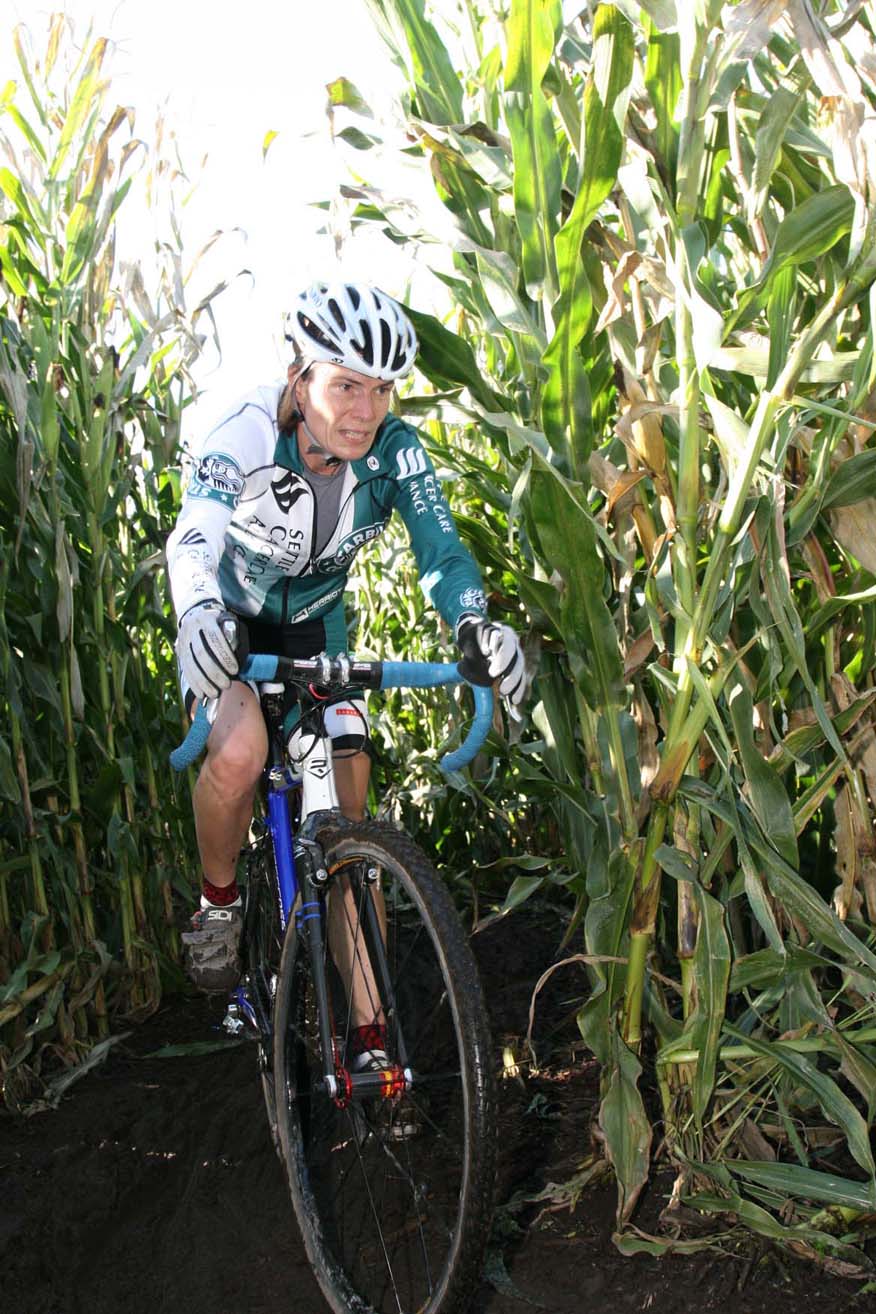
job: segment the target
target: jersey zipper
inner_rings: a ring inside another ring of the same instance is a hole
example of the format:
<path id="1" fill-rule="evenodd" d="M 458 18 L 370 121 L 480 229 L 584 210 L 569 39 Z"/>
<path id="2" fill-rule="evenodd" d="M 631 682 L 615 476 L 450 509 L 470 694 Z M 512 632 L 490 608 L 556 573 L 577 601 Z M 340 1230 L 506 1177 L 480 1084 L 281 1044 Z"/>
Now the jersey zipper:
<path id="1" fill-rule="evenodd" d="M 355 502 L 356 493 L 361 489 L 380 479 L 386 479 L 387 475 L 378 473 L 356 482 L 343 502 L 339 505 L 335 529 L 326 541 L 326 546 L 334 535 L 348 505 L 351 501 Z M 317 533 L 316 513 L 313 517 L 313 529 L 311 541 L 311 552 L 306 566 L 302 574 L 305 575 L 314 573 L 313 568 L 315 561 L 315 548 Z M 355 533 L 355 515 L 353 529 Z"/>

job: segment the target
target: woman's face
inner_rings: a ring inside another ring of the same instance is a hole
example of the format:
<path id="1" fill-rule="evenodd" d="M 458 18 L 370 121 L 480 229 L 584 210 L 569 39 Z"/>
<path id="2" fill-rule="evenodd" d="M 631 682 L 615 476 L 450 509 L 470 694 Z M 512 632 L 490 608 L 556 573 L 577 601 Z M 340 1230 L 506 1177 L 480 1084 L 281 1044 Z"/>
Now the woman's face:
<path id="1" fill-rule="evenodd" d="M 367 454 L 373 444 L 378 428 L 387 415 L 393 389 L 393 383 L 363 375 L 346 367 L 319 362 L 311 366 L 306 376 L 294 385 L 297 405 L 311 434 L 328 453 L 343 461 L 356 460 Z"/>

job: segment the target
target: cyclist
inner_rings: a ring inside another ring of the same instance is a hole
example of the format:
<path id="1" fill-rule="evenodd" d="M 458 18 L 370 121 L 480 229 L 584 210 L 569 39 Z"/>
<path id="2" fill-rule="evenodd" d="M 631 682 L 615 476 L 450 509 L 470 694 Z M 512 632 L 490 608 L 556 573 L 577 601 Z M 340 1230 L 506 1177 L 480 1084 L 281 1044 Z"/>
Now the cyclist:
<path id="1" fill-rule="evenodd" d="M 167 546 L 168 571 L 179 630 L 176 647 L 187 704 L 208 699 L 214 727 L 192 797 L 203 872 L 202 897 L 185 940 L 189 975 L 203 990 L 230 990 L 238 979 L 242 905 L 235 876 L 267 750 L 264 724 L 255 691 L 235 678 L 239 667 L 228 622 L 245 624 L 249 649 L 300 658 L 347 651 L 343 595 L 353 556 L 380 534 L 395 509 L 408 529 L 424 593 L 452 628 L 467 678 L 486 685 L 496 680 L 513 716 L 527 691 L 520 641 L 510 627 L 488 621 L 482 582 L 475 563 L 459 539 L 437 477 L 414 428 L 389 412 L 394 383 L 412 370 L 418 346 L 413 327 L 399 304 L 373 286 L 341 282 L 315 284 L 298 295 L 287 333 L 296 350 L 284 383 L 260 387 L 237 401 L 208 434 Z M 364 816 L 370 767 L 364 698 L 352 698 L 326 707 L 326 727 L 332 738 L 339 806 L 353 820 Z"/>

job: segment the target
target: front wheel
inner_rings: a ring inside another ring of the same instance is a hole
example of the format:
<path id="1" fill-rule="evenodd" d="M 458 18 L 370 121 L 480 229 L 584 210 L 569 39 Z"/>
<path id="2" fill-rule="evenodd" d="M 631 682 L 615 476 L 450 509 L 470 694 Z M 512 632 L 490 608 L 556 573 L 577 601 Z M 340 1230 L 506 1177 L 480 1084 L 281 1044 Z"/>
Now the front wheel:
<path id="1" fill-rule="evenodd" d="M 396 1314 L 451 1314 L 464 1308 L 476 1285 L 490 1225 L 495 1171 L 495 1091 L 490 1038 L 476 966 L 451 900 L 433 867 L 407 836 L 381 824 L 366 822 L 322 834 L 330 892 L 320 905 L 326 951 L 317 970 L 325 975 L 333 1037 L 331 1062 L 342 1081 L 334 1099 L 326 1091 L 318 1027 L 313 965 L 305 943 L 306 921 L 286 935 L 275 1007 L 274 1068 L 279 1140 L 296 1214 L 314 1272 L 333 1311 Z M 345 1074 L 357 1071 L 357 1035 L 371 1035 L 370 1046 L 382 1046 L 388 1071 L 407 1074 L 407 1085 L 357 1097 L 355 1080 L 344 1087 Z"/>
<path id="2" fill-rule="evenodd" d="M 245 973 L 243 991 L 250 1022 L 257 1035 L 258 1066 L 272 1140 L 278 1149 L 277 1119 L 273 1069 L 273 1023 L 272 1018 L 283 940 L 279 917 L 279 896 L 273 852 L 268 835 L 264 834 L 250 847 L 246 861 L 245 907 L 242 952 Z"/>

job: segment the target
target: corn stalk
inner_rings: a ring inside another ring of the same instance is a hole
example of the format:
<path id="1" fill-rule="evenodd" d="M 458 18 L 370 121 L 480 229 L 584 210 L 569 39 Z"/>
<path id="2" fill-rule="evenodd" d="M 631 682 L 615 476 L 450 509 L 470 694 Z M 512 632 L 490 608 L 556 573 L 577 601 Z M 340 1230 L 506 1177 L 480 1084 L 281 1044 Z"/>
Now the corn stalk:
<path id="1" fill-rule="evenodd" d="M 438 316 L 415 313 L 428 387 L 404 405 L 428 427 L 437 459 L 460 479 L 462 524 L 499 608 L 543 645 L 525 756 L 501 780 L 551 813 L 557 847 L 542 859 L 575 864 L 570 934 L 583 934 L 587 954 L 625 961 L 595 964 L 579 1027 L 603 1066 L 602 1135 L 618 1181 L 618 1244 L 648 1246 L 629 1229 L 648 1172 L 653 1133 L 640 1090 L 646 1024 L 657 1044 L 656 1081 L 682 1188 L 713 1213 L 734 1212 L 767 1235 L 859 1262 L 860 1253 L 831 1236 L 817 1212 L 836 1182 L 845 1206 L 873 1209 L 876 1179 L 866 1135 L 876 1072 L 867 1028 L 876 999 L 871 832 L 876 795 L 863 758 L 872 745 L 876 568 L 865 527 L 875 508 L 873 318 L 876 89 L 871 55 L 876 9 L 761 0 L 595 4 L 567 23 L 557 0 L 513 0 L 506 13 L 484 0 L 465 0 L 466 31 L 451 31 L 427 0 L 369 0 L 369 9 L 410 81 L 394 122 L 378 123 L 349 82 L 329 88 L 336 139 L 349 150 L 348 219 L 416 245 L 446 308 Z M 842 1129 L 863 1181 L 830 1173 L 814 1152 L 818 1116 Z M 383 158 L 405 159 L 411 196 L 381 173 Z M 818 1060 L 783 1047 L 799 1036 L 816 1039 Z"/>
<path id="2" fill-rule="evenodd" d="M 162 543 L 178 507 L 179 471 L 175 467 L 180 411 L 191 393 L 188 369 L 200 349 L 197 319 L 209 310 L 209 296 L 190 314 L 185 303 L 186 270 L 176 236 L 158 246 L 154 273 L 115 267 L 116 221 L 133 185 L 149 181 L 154 192 L 172 172 L 160 152 L 135 136 L 132 111 L 110 106 L 106 39 L 90 36 L 78 46 L 64 16 L 52 18 L 44 52 L 33 54 L 24 28 L 15 33 L 20 75 L 0 95 L 0 263 L 4 272 L 0 289 L 0 533 L 4 542 L 0 663 L 4 729 L 0 738 L 0 803 L 3 839 L 0 911 L 0 1056 L 5 1101 L 14 1108 L 39 1091 L 45 1053 L 72 1065 L 109 1029 L 110 1015 L 142 1016 L 157 1007 L 162 984 L 177 979 L 170 871 L 185 872 L 193 837 L 168 772 L 154 767 L 178 738 L 180 717 L 161 558 Z M 177 233 L 172 194 L 161 196 Z"/>

